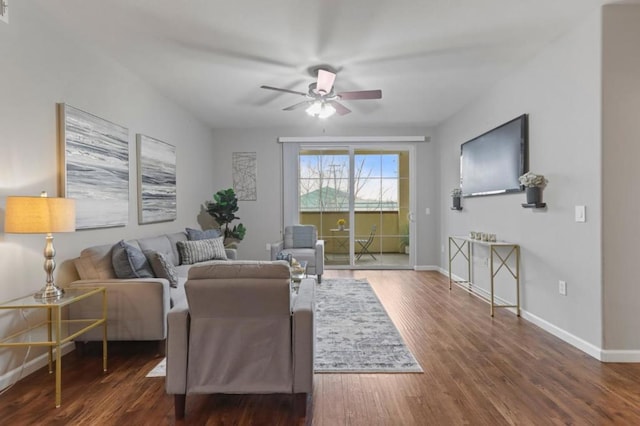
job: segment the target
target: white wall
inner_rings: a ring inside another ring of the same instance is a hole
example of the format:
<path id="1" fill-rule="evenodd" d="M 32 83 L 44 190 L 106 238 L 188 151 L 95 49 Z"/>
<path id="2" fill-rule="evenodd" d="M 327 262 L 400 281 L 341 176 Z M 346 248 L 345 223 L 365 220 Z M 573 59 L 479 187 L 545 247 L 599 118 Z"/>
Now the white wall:
<path id="1" fill-rule="evenodd" d="M 596 11 L 579 25 L 551 44 L 512 75 L 486 91 L 485 95 L 436 128 L 434 141 L 438 146 L 442 180 L 440 200 L 442 207 L 441 244 L 446 247 L 448 235 L 467 234 L 471 230 L 496 233 L 499 239 L 519 243 L 521 247 L 521 300 L 526 316 L 593 354 L 602 345 L 601 268 L 600 89 L 600 13 Z M 549 207 L 545 210 L 524 209 L 520 205 L 526 201 L 523 193 L 462 199 L 464 209 L 460 212 L 451 211 L 450 189 L 458 185 L 460 144 L 524 113 L 529 113 L 529 162 L 531 171 L 543 174 L 550 180 L 543 196 Z M 487 267 L 477 258 L 475 283 L 488 290 L 489 273 Z M 516 301 L 512 281 L 501 279 L 496 293 L 508 301 Z M 587 205 L 587 223 L 575 223 L 574 218 L 574 205 Z M 558 291 L 558 279 L 567 281 L 568 294 L 562 297 Z M 449 268 L 446 253 L 442 253 L 440 263 L 445 270 Z M 461 263 L 453 269 L 456 274 L 466 276 Z M 486 257 L 486 252 L 480 249 L 476 253 L 477 257 Z"/>
<path id="2" fill-rule="evenodd" d="M 282 147 L 277 141 L 279 137 L 314 136 L 411 136 L 430 135 L 430 130 L 426 128 L 408 128 L 404 127 L 390 128 L 343 128 L 339 126 L 339 116 L 332 122 L 309 122 L 302 111 L 299 119 L 310 123 L 307 127 L 293 128 L 220 129 L 214 131 L 216 145 L 215 178 L 216 186 L 211 190 L 212 195 L 216 190 L 232 186 L 231 165 L 231 153 L 246 151 L 257 152 L 258 164 L 258 201 L 240 201 L 238 215 L 248 229 L 247 234 L 239 249 L 240 258 L 259 259 L 267 259 L 266 243 L 275 242 L 281 239 L 282 195 Z M 437 222 L 439 214 L 436 207 L 439 181 L 438 176 L 437 159 L 433 142 L 416 143 L 417 193 L 416 214 L 417 232 L 416 245 L 417 254 L 416 265 L 431 266 L 438 264 L 437 242 L 438 236 Z M 426 207 L 430 207 L 432 213 L 428 217 L 424 213 Z"/>
<path id="3" fill-rule="evenodd" d="M 608 349 L 627 350 L 640 348 L 639 318 L 640 306 L 640 287 L 637 283 L 638 259 L 637 242 L 640 238 L 640 200 L 636 177 L 640 155 L 640 56 L 637 51 L 640 44 L 640 5 L 625 5 L 605 6 L 603 10 L 603 205 L 604 336 L 604 347 Z"/>
<path id="4" fill-rule="evenodd" d="M 0 221 L 3 227 L 5 199 L 10 195 L 37 195 L 44 189 L 51 195 L 58 194 L 56 149 L 57 141 L 56 102 L 64 102 L 129 128 L 130 153 L 129 226 L 99 230 L 87 230 L 55 236 L 57 272 L 68 270 L 65 260 L 77 256 L 82 248 L 92 245 L 183 229 L 187 226 L 196 226 L 201 203 L 212 196 L 214 148 L 210 129 L 194 119 L 182 109 L 161 96 L 144 82 L 112 61 L 91 52 L 74 40 L 67 39 L 49 26 L 32 7 L 18 1 L 13 1 L 10 25 L 0 23 L 0 133 Z M 177 146 L 177 173 L 178 219 L 172 222 L 139 226 L 137 222 L 137 204 L 135 134 L 139 132 L 162 140 Z M 43 257 L 44 235 L 3 234 L 0 234 L 0 300 L 4 301 L 34 292 L 44 285 Z M 23 352 L 0 349 L 0 376 L 22 364 Z M 24 323 L 20 317 L 0 315 L 0 336 L 5 336 L 8 329 L 21 328 Z"/>

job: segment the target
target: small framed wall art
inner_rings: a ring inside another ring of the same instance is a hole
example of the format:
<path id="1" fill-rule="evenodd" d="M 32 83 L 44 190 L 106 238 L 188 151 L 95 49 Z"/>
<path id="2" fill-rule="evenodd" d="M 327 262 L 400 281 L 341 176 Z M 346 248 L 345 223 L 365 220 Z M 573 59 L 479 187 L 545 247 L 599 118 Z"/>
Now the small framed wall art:
<path id="1" fill-rule="evenodd" d="M 257 200 L 257 152 L 232 152 L 232 172 L 233 188 L 237 195 L 238 200 L 245 201 L 253 201 Z"/>

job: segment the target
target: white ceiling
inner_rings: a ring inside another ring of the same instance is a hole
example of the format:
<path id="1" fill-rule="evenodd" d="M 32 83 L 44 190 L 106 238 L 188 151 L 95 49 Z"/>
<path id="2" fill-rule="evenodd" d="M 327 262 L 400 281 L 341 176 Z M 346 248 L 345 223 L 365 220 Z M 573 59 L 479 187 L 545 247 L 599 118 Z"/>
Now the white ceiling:
<path id="1" fill-rule="evenodd" d="M 382 89 L 382 100 L 343 101 L 353 112 L 345 116 L 328 118 L 346 126 L 414 125 L 431 126 L 450 116 L 513 70 L 524 65 L 529 58 L 601 4 L 600 0 L 193 0 L 67 0 L 63 1 L 37 0 L 38 6 L 56 26 L 108 55 L 213 127 L 300 126 L 309 120 L 303 109 L 287 112 L 281 109 L 304 99 L 294 95 L 259 89 L 263 84 L 305 92 L 313 79 L 307 72 L 308 67 L 319 64 L 329 64 L 340 70 L 335 83 L 337 91 Z"/>

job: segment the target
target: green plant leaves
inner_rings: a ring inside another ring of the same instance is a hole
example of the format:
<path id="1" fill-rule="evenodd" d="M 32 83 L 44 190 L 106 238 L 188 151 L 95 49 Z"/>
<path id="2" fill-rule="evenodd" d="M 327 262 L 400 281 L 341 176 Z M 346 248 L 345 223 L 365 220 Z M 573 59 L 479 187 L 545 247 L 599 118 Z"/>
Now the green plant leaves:
<path id="1" fill-rule="evenodd" d="M 246 233 L 246 228 L 241 224 L 237 225 L 230 229 L 229 224 L 233 221 L 241 218 L 235 215 L 239 208 L 237 198 L 234 189 L 230 188 L 225 190 L 220 190 L 213 195 L 213 201 L 207 202 L 207 212 L 211 215 L 221 228 L 224 227 L 224 232 L 225 240 L 228 238 L 233 238 L 238 240 L 242 240 Z"/>

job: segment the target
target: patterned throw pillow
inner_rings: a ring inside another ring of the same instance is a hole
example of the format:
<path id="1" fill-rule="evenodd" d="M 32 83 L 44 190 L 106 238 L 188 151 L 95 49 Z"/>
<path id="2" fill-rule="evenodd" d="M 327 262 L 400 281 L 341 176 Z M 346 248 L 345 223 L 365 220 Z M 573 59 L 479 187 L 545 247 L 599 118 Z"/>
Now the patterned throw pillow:
<path id="1" fill-rule="evenodd" d="M 209 260 L 227 260 L 227 258 L 223 242 L 224 237 L 219 237 L 217 238 L 193 241 L 179 241 L 177 244 L 178 250 L 180 254 L 181 264 L 192 264 Z"/>
<path id="2" fill-rule="evenodd" d="M 200 230 L 189 228 L 185 229 L 187 236 L 188 240 L 194 241 L 199 240 L 218 238 L 222 235 L 219 229 Z"/>
<path id="3" fill-rule="evenodd" d="M 291 264 L 292 256 L 292 254 L 288 252 L 284 251 L 280 251 L 276 256 L 276 260 L 285 260 L 290 264 Z"/>
<path id="4" fill-rule="evenodd" d="M 153 251 L 145 251 L 144 253 L 147 257 L 150 263 L 154 273 L 156 277 L 161 278 L 167 279 L 171 287 L 178 288 L 178 278 L 177 271 L 174 265 L 167 259 L 165 255 L 159 252 Z"/>
<path id="5" fill-rule="evenodd" d="M 117 277 L 122 279 L 133 278 L 153 278 L 154 276 L 152 269 L 146 257 L 141 250 L 132 245 L 122 240 L 113 246 L 112 253 L 112 263 Z"/>

